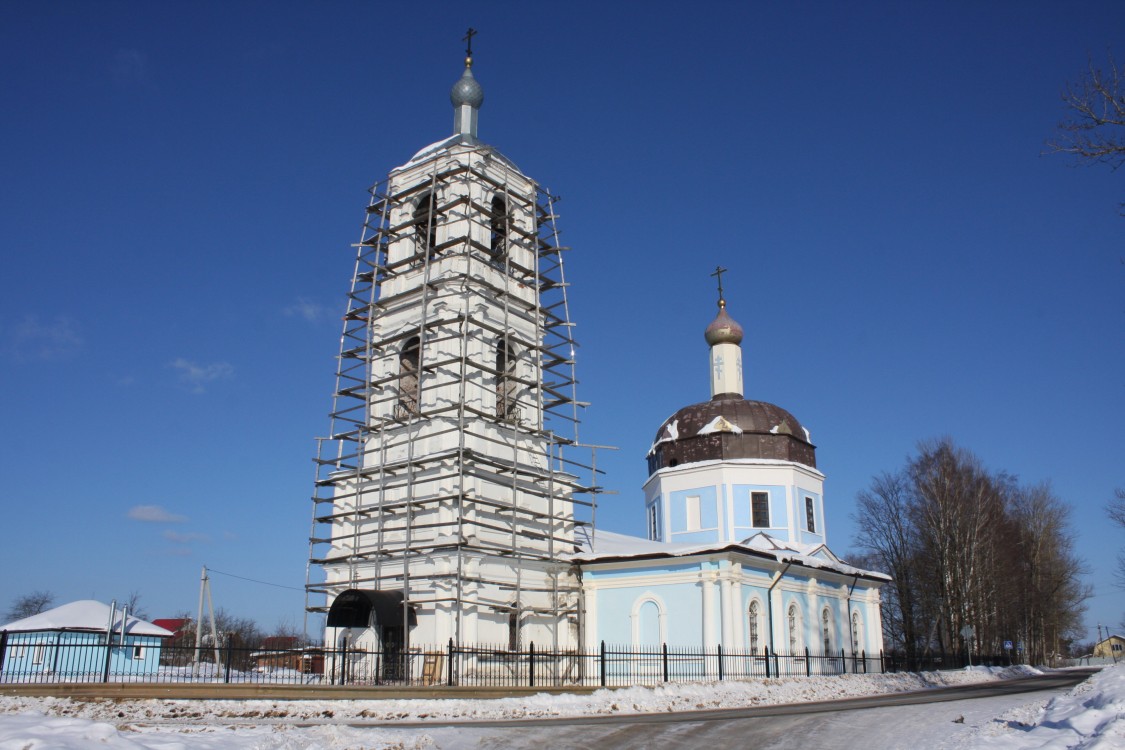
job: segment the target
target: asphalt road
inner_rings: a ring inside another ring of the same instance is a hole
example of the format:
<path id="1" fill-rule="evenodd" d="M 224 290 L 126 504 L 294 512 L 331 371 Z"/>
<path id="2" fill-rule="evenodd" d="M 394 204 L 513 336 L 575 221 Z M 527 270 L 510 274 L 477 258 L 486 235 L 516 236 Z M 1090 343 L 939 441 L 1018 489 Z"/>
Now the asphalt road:
<path id="1" fill-rule="evenodd" d="M 405 746 L 414 746 L 424 735 L 423 746 L 444 750 L 490 750 L 502 748 L 557 748 L 631 750 L 635 748 L 753 748 L 757 750 L 831 750 L 835 748 L 885 750 L 989 747 L 986 731 L 1002 731 L 1004 726 L 995 718 L 1011 708 L 1059 694 L 1088 677 L 1092 671 L 1078 670 L 1027 678 L 958 687 L 827 702 L 659 714 L 600 716 L 512 721 L 460 722 L 415 724 L 355 723 L 349 725 L 395 727 L 394 734 L 401 737 Z"/>

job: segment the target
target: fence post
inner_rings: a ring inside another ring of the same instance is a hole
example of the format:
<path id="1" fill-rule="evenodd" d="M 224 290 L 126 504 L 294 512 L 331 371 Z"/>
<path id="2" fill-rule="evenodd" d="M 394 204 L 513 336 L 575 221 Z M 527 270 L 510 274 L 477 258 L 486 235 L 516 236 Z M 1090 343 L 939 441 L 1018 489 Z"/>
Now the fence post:
<path id="1" fill-rule="evenodd" d="M 848 671 L 846 667 L 846 655 L 845 650 L 841 647 L 841 669 L 840 673 L 842 676 L 847 674 Z M 853 666 L 854 664 L 854 657 L 853 659 Z"/>
<path id="2" fill-rule="evenodd" d="M 7 644 L 9 635 L 8 631 L 0 632 L 0 673 L 2 673 L 5 662 L 7 648 Z"/>
<path id="3" fill-rule="evenodd" d="M 535 653 L 534 642 L 529 643 L 529 686 L 534 688 L 535 684 L 534 676 L 535 664 Z"/>
<path id="4" fill-rule="evenodd" d="M 107 634 L 105 658 L 103 668 L 102 682 L 108 683 L 109 679 L 113 642 L 112 628 Z M 55 649 L 57 653 L 59 647 L 57 641 Z"/>
<path id="5" fill-rule="evenodd" d="M 765 676 L 767 679 L 770 678 L 770 661 L 769 648 L 767 644 L 763 647 L 765 659 Z"/>
<path id="6" fill-rule="evenodd" d="M 451 637 L 448 642 L 448 678 L 447 683 L 450 687 L 454 686 L 454 669 L 453 665 L 454 647 L 453 639 Z"/>
<path id="7" fill-rule="evenodd" d="M 805 652 L 806 672 L 806 676 L 811 677 L 811 664 L 810 653 L 807 645 L 804 650 Z"/>
<path id="8" fill-rule="evenodd" d="M 723 664 L 723 653 L 721 644 L 717 645 L 718 665 L 718 680 L 721 681 L 724 679 Z"/>
<path id="9" fill-rule="evenodd" d="M 861 655 L 863 660 L 863 673 L 867 675 L 867 659 L 865 651 L 861 651 Z"/>
<path id="10" fill-rule="evenodd" d="M 602 639 L 600 647 L 600 686 L 604 688 L 606 685 L 606 643 Z"/>
<path id="11" fill-rule="evenodd" d="M 885 653 L 881 648 L 880 653 L 880 663 L 881 673 L 885 674 L 887 673 L 886 666 L 886 658 Z M 893 660 L 892 662 L 892 669 L 893 667 Z"/>
<path id="12" fill-rule="evenodd" d="M 226 661 L 224 682 L 229 684 L 232 666 L 233 646 L 233 639 L 232 635 L 228 633 L 227 635 L 226 652 Z"/>
<path id="13" fill-rule="evenodd" d="M 345 639 L 342 645 L 341 652 L 340 685 L 347 685 L 348 657 L 347 639 Z"/>
<path id="14" fill-rule="evenodd" d="M 669 678 L 668 655 L 668 648 L 666 643 L 662 643 L 663 680 L 664 682 L 668 682 Z"/>

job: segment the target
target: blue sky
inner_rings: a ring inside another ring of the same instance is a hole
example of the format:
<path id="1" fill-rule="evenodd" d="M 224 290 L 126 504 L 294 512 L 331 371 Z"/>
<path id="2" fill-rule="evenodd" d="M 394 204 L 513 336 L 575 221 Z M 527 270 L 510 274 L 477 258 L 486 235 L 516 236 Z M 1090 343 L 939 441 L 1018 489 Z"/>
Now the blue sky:
<path id="1" fill-rule="evenodd" d="M 877 472 L 897 468 L 919 440 L 949 435 L 993 468 L 1052 485 L 1072 505 L 1074 528 L 1095 589 L 1088 624 L 1120 622 L 1125 606 L 1110 576 L 1125 533 L 1108 525 L 1102 507 L 1125 478 L 1123 300 L 1123 175 L 1041 154 L 1063 112 L 1059 91 L 1093 59 L 1124 58 L 1125 4 L 1105 3 L 311 3 L 8 2 L 0 5 L 0 216 L 4 267 L 0 299 L 0 410 L 4 425 L 0 467 L 6 514 L 0 605 L 33 588 L 53 591 L 60 600 L 122 598 L 137 590 L 153 617 L 195 609 L 200 566 L 213 567 L 216 605 L 271 627 L 301 621 L 316 437 L 327 431 L 341 316 L 369 185 L 452 129 L 448 90 L 460 74 L 464 30 L 477 28 L 475 73 L 485 89 L 480 135 L 559 196 L 579 354 L 580 397 L 590 402 L 581 437 L 621 449 L 600 457 L 612 495 L 599 510 L 600 527 L 641 535 L 645 453 L 661 421 L 679 407 L 709 397 L 704 328 L 714 314 L 714 266 L 723 264 L 730 312 L 745 327 L 746 396 L 783 405 L 810 428 L 825 474 L 829 543 L 842 554 L 852 547 L 854 495 Z"/>

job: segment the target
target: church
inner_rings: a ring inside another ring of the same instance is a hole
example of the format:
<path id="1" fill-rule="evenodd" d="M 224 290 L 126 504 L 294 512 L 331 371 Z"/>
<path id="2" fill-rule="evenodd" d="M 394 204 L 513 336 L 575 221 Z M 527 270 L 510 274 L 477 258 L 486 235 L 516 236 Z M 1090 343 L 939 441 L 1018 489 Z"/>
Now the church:
<path id="1" fill-rule="evenodd" d="M 477 134 L 484 92 L 474 75 L 470 30 L 464 68 L 450 95 L 455 117 L 452 135 L 425 147 L 371 189 L 348 294 L 329 435 L 320 439 L 310 538 L 306 610 L 325 615 L 325 642 L 392 655 L 443 643 L 486 644 L 499 649 L 596 650 L 601 643 L 712 648 L 746 652 L 873 653 L 882 648 L 879 589 L 889 578 L 845 564 L 827 546 L 824 485 L 809 432 L 790 412 L 743 396 L 742 330 L 729 313 L 719 277 L 718 312 L 703 333 L 709 351 L 710 399 L 681 408 L 658 427 L 651 446 L 627 447 L 649 462 L 642 503 L 648 538 L 631 537 L 592 527 L 598 490 L 596 447 L 580 443 L 575 350 L 554 196 Z"/>

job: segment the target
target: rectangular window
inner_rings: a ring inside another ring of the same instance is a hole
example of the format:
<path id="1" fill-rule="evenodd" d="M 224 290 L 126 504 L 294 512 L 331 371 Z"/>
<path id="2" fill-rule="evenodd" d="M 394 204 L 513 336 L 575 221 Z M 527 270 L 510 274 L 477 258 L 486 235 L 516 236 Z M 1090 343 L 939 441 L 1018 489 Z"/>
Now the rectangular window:
<path id="1" fill-rule="evenodd" d="M 698 531 L 701 527 L 701 517 L 700 496 L 688 496 L 685 501 L 686 509 L 686 531 Z"/>
<path id="2" fill-rule="evenodd" d="M 814 501 L 812 497 L 806 496 L 805 501 L 807 526 L 807 530 L 811 533 L 816 533 L 815 517 L 814 512 Z"/>
<path id="3" fill-rule="evenodd" d="M 45 651 L 45 647 L 41 645 L 37 645 L 34 649 L 32 663 L 35 665 L 41 665 L 43 662 Z"/>
<path id="4" fill-rule="evenodd" d="M 1112 651 L 1113 651 L 1117 652 L 1122 651 L 1122 644 L 1112 644 Z"/>
<path id="5" fill-rule="evenodd" d="M 658 502 L 653 502 L 649 507 L 649 538 L 652 540 L 660 540 L 659 530 L 659 521 Z"/>
<path id="6" fill-rule="evenodd" d="M 133 646 L 132 659 L 139 660 L 144 658 L 144 647 L 140 645 Z"/>
<path id="7" fill-rule="evenodd" d="M 752 523 L 755 528 L 768 528 L 770 525 L 769 510 L 769 494 L 766 492 L 753 492 L 751 495 L 752 517 Z"/>

